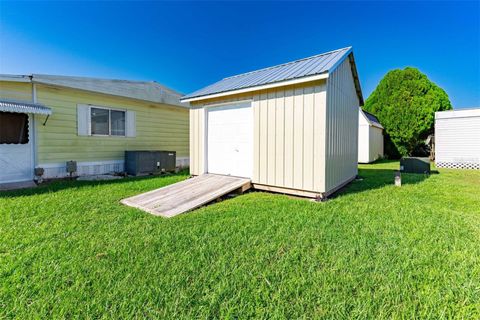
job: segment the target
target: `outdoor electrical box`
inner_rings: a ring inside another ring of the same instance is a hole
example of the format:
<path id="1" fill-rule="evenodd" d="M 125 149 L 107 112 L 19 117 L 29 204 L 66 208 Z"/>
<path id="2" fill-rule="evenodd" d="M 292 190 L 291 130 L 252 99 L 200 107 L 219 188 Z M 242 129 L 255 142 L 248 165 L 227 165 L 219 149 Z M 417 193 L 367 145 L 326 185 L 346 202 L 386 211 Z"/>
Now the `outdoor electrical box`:
<path id="1" fill-rule="evenodd" d="M 426 174 L 430 174 L 430 159 L 427 157 L 405 157 L 400 160 L 400 171 L 403 173 L 409 173 Z"/>
<path id="2" fill-rule="evenodd" d="M 176 165 L 176 151 L 125 151 L 125 170 L 127 174 L 136 176 L 143 175 L 160 174 L 166 172 L 174 172 Z"/>

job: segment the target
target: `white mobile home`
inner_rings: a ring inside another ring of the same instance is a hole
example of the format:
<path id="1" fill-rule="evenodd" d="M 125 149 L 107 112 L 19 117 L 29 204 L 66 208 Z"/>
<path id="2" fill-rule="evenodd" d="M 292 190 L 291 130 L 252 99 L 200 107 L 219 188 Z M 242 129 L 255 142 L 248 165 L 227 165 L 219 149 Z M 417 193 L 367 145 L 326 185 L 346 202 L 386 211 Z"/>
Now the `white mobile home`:
<path id="1" fill-rule="evenodd" d="M 480 108 L 472 109 L 435 112 L 435 161 L 437 167 L 446 168 L 475 169 L 480 169 Z"/>
<path id="2" fill-rule="evenodd" d="M 357 174 L 358 108 L 364 104 L 352 49 L 345 48 L 307 58 L 223 79 L 209 86 L 183 97 L 181 101 L 190 103 L 190 169 L 193 176 L 209 173 L 250 178 L 254 188 L 265 190 L 318 198 L 327 196 L 355 178 Z"/>
<path id="3" fill-rule="evenodd" d="M 360 108 L 359 111 L 359 120 L 358 163 L 370 163 L 375 161 L 383 157 L 384 153 L 383 127 L 378 120 L 376 116 L 365 111 Z"/>

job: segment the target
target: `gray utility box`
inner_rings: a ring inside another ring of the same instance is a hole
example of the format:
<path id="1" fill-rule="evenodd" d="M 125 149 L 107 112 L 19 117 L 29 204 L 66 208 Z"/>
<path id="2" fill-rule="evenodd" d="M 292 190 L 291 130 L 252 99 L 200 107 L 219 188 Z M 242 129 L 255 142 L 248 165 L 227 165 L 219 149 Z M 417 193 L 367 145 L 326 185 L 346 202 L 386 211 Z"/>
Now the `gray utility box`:
<path id="1" fill-rule="evenodd" d="M 176 165 L 176 151 L 125 151 L 125 169 L 128 175 L 140 175 L 159 174 L 165 172 L 174 172 Z"/>
<path id="2" fill-rule="evenodd" d="M 404 173 L 430 174 L 430 159 L 426 157 L 405 157 L 400 160 L 400 171 Z"/>

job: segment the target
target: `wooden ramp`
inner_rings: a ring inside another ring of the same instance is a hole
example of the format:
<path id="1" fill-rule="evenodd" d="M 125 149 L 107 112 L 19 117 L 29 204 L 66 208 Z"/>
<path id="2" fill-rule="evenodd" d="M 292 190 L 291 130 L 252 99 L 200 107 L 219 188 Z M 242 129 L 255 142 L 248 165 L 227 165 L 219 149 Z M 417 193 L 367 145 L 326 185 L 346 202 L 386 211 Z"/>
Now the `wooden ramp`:
<path id="1" fill-rule="evenodd" d="M 187 180 L 132 197 L 121 200 L 121 203 L 129 206 L 138 208 L 155 215 L 166 217 L 172 217 L 185 212 L 195 209 L 233 191 L 239 190 L 243 192 L 251 187 L 251 179 L 211 174 L 205 174 Z"/>

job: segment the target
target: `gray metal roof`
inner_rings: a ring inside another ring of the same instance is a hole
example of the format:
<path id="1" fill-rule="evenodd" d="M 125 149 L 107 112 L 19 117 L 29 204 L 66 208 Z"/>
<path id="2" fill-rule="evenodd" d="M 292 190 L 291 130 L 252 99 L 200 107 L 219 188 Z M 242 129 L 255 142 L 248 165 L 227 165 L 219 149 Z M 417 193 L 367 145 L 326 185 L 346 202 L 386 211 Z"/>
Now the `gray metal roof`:
<path id="1" fill-rule="evenodd" d="M 52 113 L 51 109 L 41 104 L 35 103 L 22 102 L 9 100 L 0 100 L 0 111 L 6 112 L 21 113 L 29 113 L 47 115 L 51 115 Z"/>
<path id="2" fill-rule="evenodd" d="M 366 116 L 367 120 L 371 125 L 379 127 L 383 129 L 383 127 L 376 116 L 362 109 L 361 110 L 365 116 Z"/>
<path id="3" fill-rule="evenodd" d="M 64 87 L 100 93 L 146 101 L 184 107 L 190 106 L 179 101 L 182 94 L 158 83 L 153 81 L 148 82 L 92 78 L 83 77 L 63 76 L 53 75 L 33 74 L 31 75 L 0 75 L 0 80 L 10 81 L 27 82 Z"/>
<path id="4" fill-rule="evenodd" d="M 188 99 L 200 97 L 241 89 L 247 88 L 289 80 L 302 78 L 325 73 L 332 70 L 348 56 L 352 50 L 351 46 L 329 52 L 298 60 L 234 76 L 226 78 L 206 87 L 189 94 L 182 97 L 182 101 Z"/>

